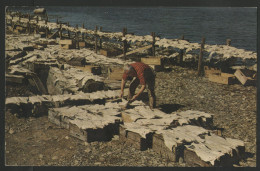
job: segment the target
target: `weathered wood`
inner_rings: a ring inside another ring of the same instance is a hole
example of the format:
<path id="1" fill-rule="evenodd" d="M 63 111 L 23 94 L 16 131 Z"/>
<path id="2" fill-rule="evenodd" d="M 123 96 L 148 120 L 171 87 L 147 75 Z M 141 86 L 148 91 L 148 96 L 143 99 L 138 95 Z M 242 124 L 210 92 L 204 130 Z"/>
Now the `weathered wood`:
<path id="1" fill-rule="evenodd" d="M 127 41 L 125 40 L 123 40 L 123 52 L 124 60 L 126 60 L 127 46 Z M 125 28 L 123 28 L 123 32 L 122 33 L 124 38 L 127 33 L 127 29 Z"/>
<path id="2" fill-rule="evenodd" d="M 242 141 L 233 139 L 220 137 L 214 134 L 204 134 L 206 135 L 200 137 L 202 138 L 197 140 L 200 143 L 193 142 L 189 145 L 185 145 L 184 154 L 184 158 L 187 163 L 192 165 L 205 167 L 206 166 L 233 166 L 234 163 L 236 163 L 244 156 L 245 152 L 245 147 L 243 142 Z"/>
<path id="3" fill-rule="evenodd" d="M 205 41 L 205 40 L 204 36 L 202 39 L 200 51 L 198 62 L 198 70 L 197 74 L 198 76 L 201 75 L 202 67 L 203 53 Z"/>
<path id="4" fill-rule="evenodd" d="M 226 41 L 226 45 L 229 46 L 231 45 L 231 39 L 227 39 Z"/>
<path id="5" fill-rule="evenodd" d="M 153 133 L 151 132 L 153 131 L 147 130 L 146 131 L 144 127 L 139 127 L 138 125 L 131 123 L 125 123 L 124 125 L 120 125 L 119 132 L 119 140 L 122 142 L 139 150 L 146 150 L 149 148 L 151 148 L 151 142 L 148 141 L 152 139 L 146 138 L 146 137 Z M 144 130 L 141 130 L 142 129 Z"/>
<path id="6" fill-rule="evenodd" d="M 99 44 L 101 50 L 102 48 L 102 36 L 100 36 L 99 39 Z M 100 27 L 99 31 L 102 32 L 102 27 Z"/>
<path id="7" fill-rule="evenodd" d="M 50 39 L 54 37 L 54 36 L 58 34 L 59 30 L 55 31 L 49 38 Z"/>
<path id="8" fill-rule="evenodd" d="M 243 70 L 237 69 L 235 73 L 234 74 L 237 79 L 242 83 L 240 84 L 247 85 L 252 85 L 256 84 L 256 80 L 252 78 L 255 72 L 253 71 L 243 69 L 245 70 Z"/>
<path id="9" fill-rule="evenodd" d="M 204 66 L 204 73 L 205 77 L 209 77 L 210 74 L 220 74 L 221 72 L 221 70 L 216 68 L 212 68 L 211 66 L 211 68 L 207 66 Z"/>
<path id="10" fill-rule="evenodd" d="M 226 84 L 231 85 L 229 84 L 234 84 L 236 83 L 236 79 L 234 75 L 233 74 L 223 73 L 219 74 L 211 73 L 213 74 L 209 74 L 209 81 L 210 81 L 222 84 Z"/>
<path id="11" fill-rule="evenodd" d="M 116 56 L 120 54 L 120 51 L 115 49 L 100 49 L 100 54 L 108 57 Z"/>
<path id="12" fill-rule="evenodd" d="M 147 46 L 136 49 L 132 51 L 128 52 L 125 54 L 126 56 L 139 52 L 152 48 L 152 45 L 147 45 Z M 124 57 L 124 54 L 116 56 L 117 58 L 121 58 Z"/>
<path id="13" fill-rule="evenodd" d="M 85 41 L 80 41 L 78 44 L 79 48 L 83 48 L 87 46 L 86 45 Z"/>
<path id="14" fill-rule="evenodd" d="M 10 83 L 16 83 L 20 84 L 24 83 L 25 78 L 23 77 L 25 76 L 19 75 L 14 75 L 6 74 L 5 77 L 7 84 Z"/>
<path id="15" fill-rule="evenodd" d="M 119 108 L 109 108 L 105 105 L 85 105 L 85 106 L 65 108 L 57 108 L 51 109 L 49 113 L 49 117 L 50 121 L 58 125 L 70 130 L 70 135 L 75 137 L 81 140 L 89 142 L 98 141 L 106 141 L 111 140 L 114 134 L 119 134 L 119 127 L 120 119 L 117 115 L 119 114 Z"/>
<path id="16" fill-rule="evenodd" d="M 162 65 L 162 58 L 158 57 L 150 57 L 146 58 L 141 58 L 141 62 L 142 62 L 149 65 Z"/>
<path id="17" fill-rule="evenodd" d="M 96 25 L 95 30 L 95 50 L 96 54 L 98 50 L 98 44 L 97 46 L 98 41 L 97 43 L 98 39 L 97 31 L 98 27 Z"/>
<path id="18" fill-rule="evenodd" d="M 66 40 L 61 40 L 60 39 L 59 44 L 66 45 L 72 45 L 74 43 L 73 40 L 68 39 Z"/>
<path id="19" fill-rule="evenodd" d="M 122 80 L 122 77 L 124 72 L 123 68 L 111 68 L 110 67 L 109 72 L 108 78 L 111 80 Z"/>
<path id="20" fill-rule="evenodd" d="M 155 32 L 152 32 L 151 35 L 153 37 L 152 46 L 152 56 L 155 56 Z"/>

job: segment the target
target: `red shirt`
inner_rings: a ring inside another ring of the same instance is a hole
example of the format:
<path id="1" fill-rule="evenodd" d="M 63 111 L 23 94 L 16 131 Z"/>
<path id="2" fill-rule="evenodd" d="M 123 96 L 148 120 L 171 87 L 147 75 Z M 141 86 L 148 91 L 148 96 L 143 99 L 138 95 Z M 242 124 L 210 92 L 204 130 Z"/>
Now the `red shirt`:
<path id="1" fill-rule="evenodd" d="M 137 63 L 129 64 L 134 68 L 135 72 L 132 74 L 127 74 L 125 71 L 123 75 L 123 80 L 126 80 L 128 76 L 129 77 L 136 77 L 140 80 L 140 84 L 143 85 L 147 84 L 146 83 L 145 79 L 143 73 L 144 75 L 144 70 L 146 69 L 150 69 L 150 67 L 148 65 L 141 62 L 135 62 Z"/>

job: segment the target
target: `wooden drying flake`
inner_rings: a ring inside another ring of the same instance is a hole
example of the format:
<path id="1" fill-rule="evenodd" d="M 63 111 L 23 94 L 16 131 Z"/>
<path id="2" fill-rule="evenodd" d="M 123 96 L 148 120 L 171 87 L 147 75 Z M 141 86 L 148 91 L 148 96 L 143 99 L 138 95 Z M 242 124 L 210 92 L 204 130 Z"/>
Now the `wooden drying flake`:
<path id="1" fill-rule="evenodd" d="M 119 140 L 124 143 L 137 149 L 142 150 L 140 151 L 147 150 L 149 148 L 151 148 L 151 137 L 152 131 L 150 132 L 148 131 L 145 136 L 143 135 L 141 135 L 140 130 L 142 129 L 141 127 L 138 129 L 129 129 L 128 126 L 122 125 L 120 125 L 119 130 Z"/>

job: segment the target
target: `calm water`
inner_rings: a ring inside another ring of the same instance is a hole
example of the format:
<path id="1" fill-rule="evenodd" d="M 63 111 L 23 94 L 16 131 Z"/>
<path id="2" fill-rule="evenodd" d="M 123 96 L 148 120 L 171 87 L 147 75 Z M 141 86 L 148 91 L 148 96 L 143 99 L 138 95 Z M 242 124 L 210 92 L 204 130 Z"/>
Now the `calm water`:
<path id="1" fill-rule="evenodd" d="M 61 22 L 70 22 L 74 27 L 77 23 L 80 27 L 83 22 L 88 29 L 94 29 L 96 25 L 98 26 L 102 26 L 104 31 L 122 31 L 123 27 L 127 27 L 128 31 L 136 34 L 137 35 L 146 35 L 154 32 L 162 38 L 179 38 L 183 35 L 192 42 L 201 42 L 202 36 L 205 36 L 207 44 L 225 44 L 227 38 L 232 40 L 232 46 L 239 48 L 256 51 L 257 19 L 257 9 L 255 8 L 214 7 L 208 8 L 203 7 L 199 8 L 195 7 L 191 8 L 161 7 L 45 7 L 49 16 L 50 20 L 54 22 L 58 17 Z M 20 11 L 27 12 L 32 12 L 33 8 L 19 8 Z"/>

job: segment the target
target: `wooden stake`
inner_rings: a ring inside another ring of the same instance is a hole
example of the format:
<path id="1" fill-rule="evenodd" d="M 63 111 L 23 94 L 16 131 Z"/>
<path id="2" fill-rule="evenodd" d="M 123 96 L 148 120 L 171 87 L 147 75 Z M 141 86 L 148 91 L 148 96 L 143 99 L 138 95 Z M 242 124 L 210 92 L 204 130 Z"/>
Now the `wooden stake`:
<path id="1" fill-rule="evenodd" d="M 48 15 L 46 13 L 46 17 L 45 24 L 47 24 L 48 20 Z"/>
<path id="2" fill-rule="evenodd" d="M 152 48 L 152 56 L 155 56 L 155 32 L 151 32 L 151 36 L 153 37 Z"/>
<path id="3" fill-rule="evenodd" d="M 70 40 L 70 32 L 68 28 L 68 37 Z M 68 21 L 67 26 L 69 27 L 70 26 Z"/>
<path id="4" fill-rule="evenodd" d="M 227 39 L 226 41 L 226 45 L 229 46 L 231 45 L 231 39 Z"/>
<path id="5" fill-rule="evenodd" d="M 78 50 L 79 48 L 79 41 L 78 32 L 76 32 L 76 39 L 77 43 L 76 41 L 77 45 Z"/>
<path id="6" fill-rule="evenodd" d="M 62 24 L 60 24 L 60 39 L 62 39 Z"/>
<path id="7" fill-rule="evenodd" d="M 46 39 L 48 38 L 48 34 L 49 34 L 47 26 L 45 29 Z"/>
<path id="8" fill-rule="evenodd" d="M 183 57 L 184 51 L 185 50 L 181 49 L 179 55 L 177 59 L 178 60 L 177 62 L 181 67 L 183 62 Z M 181 40 L 184 40 L 184 35 L 182 35 Z"/>
<path id="9" fill-rule="evenodd" d="M 99 40 L 100 44 L 100 49 L 102 49 L 102 37 L 100 36 L 99 38 L 100 42 Z M 99 30 L 100 30 L 101 33 L 102 31 L 102 27 L 101 26 Z"/>
<path id="10" fill-rule="evenodd" d="M 203 53 L 205 41 L 205 40 L 204 36 L 202 39 L 200 51 L 198 63 L 198 73 L 197 73 L 199 77 L 201 75 L 202 67 Z"/>
<path id="11" fill-rule="evenodd" d="M 123 40 L 123 50 L 124 60 L 126 60 L 127 44 L 127 41 L 125 40 Z M 123 28 L 123 36 L 124 38 L 127 33 L 127 28 Z"/>
<path id="12" fill-rule="evenodd" d="M 97 54 L 97 31 L 98 27 L 96 25 L 95 32 L 95 51 Z"/>
<path id="13" fill-rule="evenodd" d="M 85 26 L 84 28 L 84 23 L 82 23 L 82 27 L 84 30 Z"/>

